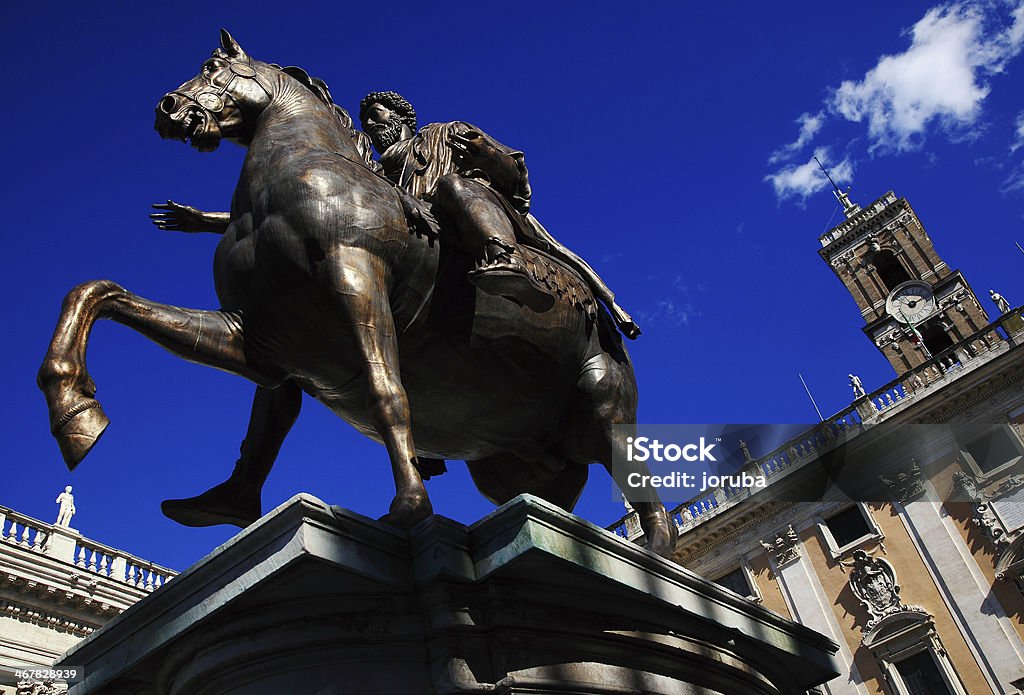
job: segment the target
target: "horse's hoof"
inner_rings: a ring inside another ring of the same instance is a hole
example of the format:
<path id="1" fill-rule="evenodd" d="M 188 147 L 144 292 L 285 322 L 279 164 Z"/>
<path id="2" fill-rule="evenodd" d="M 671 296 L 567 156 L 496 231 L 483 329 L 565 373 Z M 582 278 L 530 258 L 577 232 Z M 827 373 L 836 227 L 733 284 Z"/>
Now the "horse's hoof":
<path id="1" fill-rule="evenodd" d="M 641 524 L 647 538 L 647 550 L 667 559 L 672 559 L 678 538 L 678 530 L 673 521 L 666 512 L 662 511 L 647 522 Z"/>
<path id="2" fill-rule="evenodd" d="M 191 527 L 202 527 L 225 524 L 237 526 L 244 529 L 256 521 L 261 517 L 261 499 L 234 500 L 227 491 L 225 482 L 202 494 L 191 498 L 166 500 L 161 503 L 161 511 L 168 518 L 180 524 Z"/>
<path id="3" fill-rule="evenodd" d="M 84 399 L 67 410 L 54 424 L 53 433 L 57 441 L 63 458 L 69 470 L 73 470 L 93 448 L 110 423 L 98 401 L 91 399 Z"/>
<path id="4" fill-rule="evenodd" d="M 410 530 L 424 520 L 430 517 L 433 513 L 429 500 L 425 499 L 414 502 L 401 502 L 397 499 L 392 503 L 389 513 L 379 518 L 378 521 L 404 530 Z"/>

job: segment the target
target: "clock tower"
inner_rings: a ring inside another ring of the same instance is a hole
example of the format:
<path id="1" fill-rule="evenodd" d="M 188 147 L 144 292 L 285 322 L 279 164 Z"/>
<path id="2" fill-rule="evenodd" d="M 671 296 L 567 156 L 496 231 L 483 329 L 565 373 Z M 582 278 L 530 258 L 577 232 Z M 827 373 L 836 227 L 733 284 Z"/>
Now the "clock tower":
<path id="1" fill-rule="evenodd" d="M 843 206 L 846 219 L 820 237 L 820 254 L 853 297 L 865 321 L 864 332 L 881 351 L 900 375 L 934 357 L 940 357 L 956 343 L 989 325 L 989 318 L 961 273 L 952 269 L 940 258 L 919 219 L 905 198 L 899 198 L 891 191 L 864 208 L 850 201 L 849 195 L 836 189 L 836 196 Z"/>

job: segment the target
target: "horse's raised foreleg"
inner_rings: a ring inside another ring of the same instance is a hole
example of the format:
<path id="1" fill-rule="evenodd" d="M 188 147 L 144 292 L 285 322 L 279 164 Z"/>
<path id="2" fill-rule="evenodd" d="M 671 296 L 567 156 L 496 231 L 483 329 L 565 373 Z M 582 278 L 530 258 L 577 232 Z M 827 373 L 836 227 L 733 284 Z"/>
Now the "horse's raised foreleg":
<path id="1" fill-rule="evenodd" d="M 184 309 L 154 302 L 138 297 L 109 280 L 87 282 L 73 289 L 65 298 L 57 326 L 37 378 L 48 404 L 51 430 L 57 440 L 66 463 L 71 470 L 86 456 L 110 422 L 94 397 L 96 388 L 86 368 L 86 350 L 92 325 L 99 319 L 110 319 L 134 329 L 182 358 L 238 374 L 265 385 L 276 385 L 284 378 L 274 370 L 255 366 L 245 352 L 241 316 L 232 312 Z"/>

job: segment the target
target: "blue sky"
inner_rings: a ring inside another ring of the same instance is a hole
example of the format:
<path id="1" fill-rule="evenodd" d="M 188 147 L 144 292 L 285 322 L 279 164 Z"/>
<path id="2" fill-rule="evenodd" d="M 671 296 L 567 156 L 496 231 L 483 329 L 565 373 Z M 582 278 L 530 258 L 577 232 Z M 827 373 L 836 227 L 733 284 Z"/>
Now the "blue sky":
<path id="1" fill-rule="evenodd" d="M 216 210 L 227 206 L 244 152 L 231 144 L 207 155 L 155 135 L 152 111 L 159 97 L 196 73 L 225 25 L 256 59 L 301 66 L 328 82 L 337 101 L 353 111 L 366 91 L 394 88 L 414 102 L 422 122 L 468 120 L 526 155 L 534 192 L 533 211 L 546 227 L 596 266 L 645 330 L 631 348 L 641 387 L 641 422 L 812 422 L 817 419 L 797 376 L 801 372 L 826 415 L 851 402 L 846 373 L 857 372 L 870 391 L 895 375 L 863 333 L 856 305 L 817 254 L 817 237 L 842 217 L 811 159 L 815 153 L 863 205 L 891 190 L 909 199 L 946 262 L 963 272 L 989 311 L 988 288 L 1024 303 L 1024 257 L 1013 243 L 1024 238 L 1024 2 L 957 3 L 521 3 L 499 11 L 483 4 L 213 3 L 194 13 L 175 3 L 101 3 L 84 13 L 78 3 L 15 4 L 5 10 L 0 127 L 7 137 L 2 189 L 7 260 L 0 282 L 10 302 L 0 356 L 6 368 L 0 503 L 49 521 L 57 515 L 53 500 L 65 484 L 74 484 L 79 510 L 74 525 L 92 538 L 181 570 L 232 535 L 232 528 L 185 529 L 161 517 L 159 500 L 197 493 L 229 474 L 247 421 L 252 386 L 238 378 L 177 360 L 122 326 L 102 322 L 94 331 L 88 363 L 112 425 L 99 445 L 73 474 L 67 472 L 48 430 L 44 402 L 33 381 L 65 292 L 81 281 L 105 276 L 148 298 L 185 306 L 216 308 L 210 269 L 215 238 L 160 233 L 146 221 L 149 204 L 169 198 Z M 385 513 L 393 488 L 385 451 L 308 399 L 264 493 L 268 509 L 301 490 L 374 517 Z M 437 512 L 468 523 L 490 510 L 458 463 L 428 486 Z M 577 513 L 599 524 L 611 523 L 623 509 L 609 500 L 609 479 L 596 466 Z"/>

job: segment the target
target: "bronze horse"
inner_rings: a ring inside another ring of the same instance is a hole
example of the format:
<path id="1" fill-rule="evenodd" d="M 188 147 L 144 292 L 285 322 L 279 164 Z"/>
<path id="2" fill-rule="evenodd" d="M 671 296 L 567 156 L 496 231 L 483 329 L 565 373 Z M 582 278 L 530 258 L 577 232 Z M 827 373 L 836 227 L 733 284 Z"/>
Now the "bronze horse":
<path id="1" fill-rule="evenodd" d="M 365 434 L 386 445 L 397 490 L 384 521 L 407 529 L 433 513 L 419 466 L 429 459 L 465 459 L 479 491 L 498 504 L 526 491 L 571 510 L 595 461 L 612 470 L 613 453 L 625 444 L 612 435 L 614 425 L 635 423 L 637 390 L 631 363 L 609 316 L 595 301 L 596 315 L 563 298 L 543 314 L 476 290 L 464 278 L 473 261 L 454 246 L 413 233 L 397 189 L 366 166 L 333 108 L 285 70 L 251 59 L 225 30 L 221 46 L 196 77 L 164 96 L 156 110 L 160 135 L 188 141 L 200 151 L 213 151 L 224 138 L 249 148 L 231 206 L 230 223 L 215 253 L 215 287 L 223 309 L 211 312 L 153 303 L 107 280 L 86 282 L 69 292 L 37 380 L 48 403 L 51 428 L 69 468 L 77 466 L 110 423 L 97 401 L 85 359 L 89 333 L 96 319 L 111 319 L 135 329 L 179 357 L 243 376 L 259 385 L 248 444 L 259 448 L 267 471 L 298 410 L 301 389 Z M 613 473 L 638 513 L 652 551 L 670 554 L 677 531 L 659 501 L 621 484 L 629 472 L 649 473 L 643 463 Z M 270 424 L 261 432 L 257 414 Z"/>

